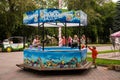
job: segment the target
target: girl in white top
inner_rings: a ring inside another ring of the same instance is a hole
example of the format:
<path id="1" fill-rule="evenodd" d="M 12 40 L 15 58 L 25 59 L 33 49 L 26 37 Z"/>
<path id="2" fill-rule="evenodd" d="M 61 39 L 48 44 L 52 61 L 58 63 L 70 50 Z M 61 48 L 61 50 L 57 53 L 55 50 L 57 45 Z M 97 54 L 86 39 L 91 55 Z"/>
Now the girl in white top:
<path id="1" fill-rule="evenodd" d="M 40 40 L 38 35 L 36 35 L 32 43 L 33 47 L 37 47 L 40 46 Z"/>

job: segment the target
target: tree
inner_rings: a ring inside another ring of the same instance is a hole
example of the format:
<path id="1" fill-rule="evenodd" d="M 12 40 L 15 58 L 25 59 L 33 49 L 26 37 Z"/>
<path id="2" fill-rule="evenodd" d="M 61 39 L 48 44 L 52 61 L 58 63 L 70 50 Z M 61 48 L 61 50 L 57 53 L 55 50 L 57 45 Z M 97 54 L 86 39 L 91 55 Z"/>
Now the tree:
<path id="1" fill-rule="evenodd" d="M 112 29 L 113 29 L 113 32 L 119 31 L 120 29 L 120 0 L 117 2 L 116 10 L 116 14 L 114 18 L 114 21 Z"/>
<path id="2" fill-rule="evenodd" d="M 22 18 L 24 12 L 30 11 L 41 8 L 58 8 L 58 0 L 0 0 L 0 35 L 0 40 L 2 36 L 2 38 L 16 35 L 23 36 L 23 35 L 28 37 L 37 33 L 37 28 L 29 27 L 26 26 L 22 23 L 23 17 Z M 102 40 L 107 40 L 103 42 L 107 42 L 108 41 L 109 31 L 110 33 L 109 28 L 111 28 L 112 25 L 113 19 L 115 3 L 114 5 L 111 1 L 112 0 L 63 0 L 63 1 L 65 4 L 64 8 L 65 7 L 67 6 L 68 10 L 81 10 L 85 12 L 88 16 L 88 24 L 86 28 L 87 35 L 92 41 L 93 42 L 102 42 Z M 70 35 L 78 34 L 79 30 L 78 28 L 68 28 L 67 30 L 67 34 Z M 53 30 L 56 30 L 52 28 L 48 28 L 48 33 L 49 31 L 52 36 L 54 33 L 54 31 L 56 35 L 58 33 Z M 84 32 L 84 27 L 80 27 L 83 28 L 80 30 L 81 34 L 81 36 Z M 112 27 L 112 28 L 116 28 L 117 27 Z M 119 28 L 118 26 L 117 30 Z M 119 14 L 117 11 L 116 12 Z M 119 9 L 118 11 L 120 11 Z M 40 34 L 42 34 L 41 32 Z M 63 29 L 64 31 L 64 28 Z M 64 35 L 64 32 L 63 33 Z M 4 35 L 6 36 L 3 36 Z"/>
<path id="3" fill-rule="evenodd" d="M 32 0 L 34 4 L 35 4 L 37 8 L 58 8 L 58 0 Z"/>
<path id="4" fill-rule="evenodd" d="M 1 33 L 4 29 L 4 33 L 2 35 L 6 36 L 6 38 L 12 36 L 10 35 L 15 34 L 13 33 L 17 31 L 15 31 L 18 27 L 22 27 L 23 23 L 22 25 L 22 20 L 23 12 L 30 10 L 31 10 L 35 9 L 35 5 L 33 4 L 34 3 L 28 0 L 1 0 L 0 3 L 0 16 L 1 20 L 0 23 L 0 27 L 3 29 L 0 29 L 2 31 L 0 31 Z"/>
<path id="5" fill-rule="evenodd" d="M 88 0 L 90 1 L 86 0 L 63 0 L 66 2 L 66 6 L 67 5 L 69 10 L 83 10 L 88 16 L 88 25 L 86 30 L 87 34 L 87 36 L 91 38 L 92 40 L 92 42 L 100 42 L 104 43 L 102 42 L 107 42 L 109 38 L 108 35 L 109 37 L 109 29 L 112 25 L 113 17 L 114 13 L 114 9 L 115 5 L 111 0 Z M 78 30 L 76 28 L 76 30 L 74 32 Z"/>
<path id="6" fill-rule="evenodd" d="M 97 2 L 99 1 L 97 0 L 88 0 L 90 1 L 86 0 L 66 0 L 66 4 L 68 8 L 68 10 L 81 10 L 85 12 L 88 16 L 88 27 L 86 27 L 90 29 L 86 29 L 86 33 L 87 32 L 91 34 L 95 34 L 95 38 L 91 38 L 93 42 L 97 41 L 98 36 L 97 33 L 97 28 L 95 28 L 97 24 L 101 24 L 101 15 L 95 10 L 100 6 Z M 82 35 L 84 33 L 84 29 L 82 29 L 81 32 L 83 32 Z M 90 37 L 92 36 L 87 34 L 88 37 Z M 77 31 L 77 29 L 74 31 L 73 32 Z"/>

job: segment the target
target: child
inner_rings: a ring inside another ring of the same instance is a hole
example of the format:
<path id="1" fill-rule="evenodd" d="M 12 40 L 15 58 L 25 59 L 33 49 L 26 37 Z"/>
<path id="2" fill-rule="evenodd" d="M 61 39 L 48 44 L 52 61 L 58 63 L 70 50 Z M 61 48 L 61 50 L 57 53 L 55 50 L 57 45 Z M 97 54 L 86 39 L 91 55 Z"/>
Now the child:
<path id="1" fill-rule="evenodd" d="M 92 55 L 93 63 L 94 67 L 97 68 L 95 60 L 96 60 L 98 52 L 96 49 L 96 47 L 94 45 L 92 48 L 88 46 L 88 48 L 92 51 Z"/>
<path id="2" fill-rule="evenodd" d="M 72 46 L 72 48 L 77 47 L 78 47 L 78 44 L 79 40 L 77 36 L 78 35 L 74 35 Z"/>
<path id="3" fill-rule="evenodd" d="M 68 46 L 71 47 L 72 45 L 72 37 L 70 35 L 68 38 Z"/>
<path id="4" fill-rule="evenodd" d="M 62 38 L 62 46 L 66 46 L 66 40 L 64 35 Z"/>
<path id="5" fill-rule="evenodd" d="M 36 47 L 40 46 L 40 40 L 38 35 L 36 35 L 32 43 L 33 48 L 34 47 Z"/>

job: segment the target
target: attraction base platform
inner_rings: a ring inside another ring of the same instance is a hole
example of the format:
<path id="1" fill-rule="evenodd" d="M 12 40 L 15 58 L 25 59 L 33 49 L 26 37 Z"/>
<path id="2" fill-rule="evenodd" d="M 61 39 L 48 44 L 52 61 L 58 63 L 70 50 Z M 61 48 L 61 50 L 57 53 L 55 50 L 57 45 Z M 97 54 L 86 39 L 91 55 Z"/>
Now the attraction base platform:
<path id="1" fill-rule="evenodd" d="M 29 66 L 25 64 L 16 64 L 16 66 L 22 69 L 30 69 L 40 71 L 55 71 L 68 70 L 81 70 L 90 69 L 90 68 L 92 64 L 92 62 L 86 62 L 85 64 L 78 68 L 47 68 L 45 69 L 44 67 L 44 69 L 36 67 Z"/>

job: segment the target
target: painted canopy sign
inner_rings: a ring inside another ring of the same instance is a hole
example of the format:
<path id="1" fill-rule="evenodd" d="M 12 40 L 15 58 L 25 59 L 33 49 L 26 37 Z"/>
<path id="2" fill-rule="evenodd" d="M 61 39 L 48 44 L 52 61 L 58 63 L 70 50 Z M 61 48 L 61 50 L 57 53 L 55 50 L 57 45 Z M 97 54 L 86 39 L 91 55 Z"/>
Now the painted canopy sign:
<path id="1" fill-rule="evenodd" d="M 23 14 L 23 24 L 29 24 L 40 23 L 44 23 L 42 22 L 47 23 L 51 22 L 55 23 L 58 22 L 63 23 L 67 22 L 65 23 L 79 23 L 83 25 L 84 26 L 88 25 L 87 24 L 87 15 L 82 11 L 73 11 L 63 12 L 59 9 L 38 9 L 40 10 L 29 11 Z"/>

